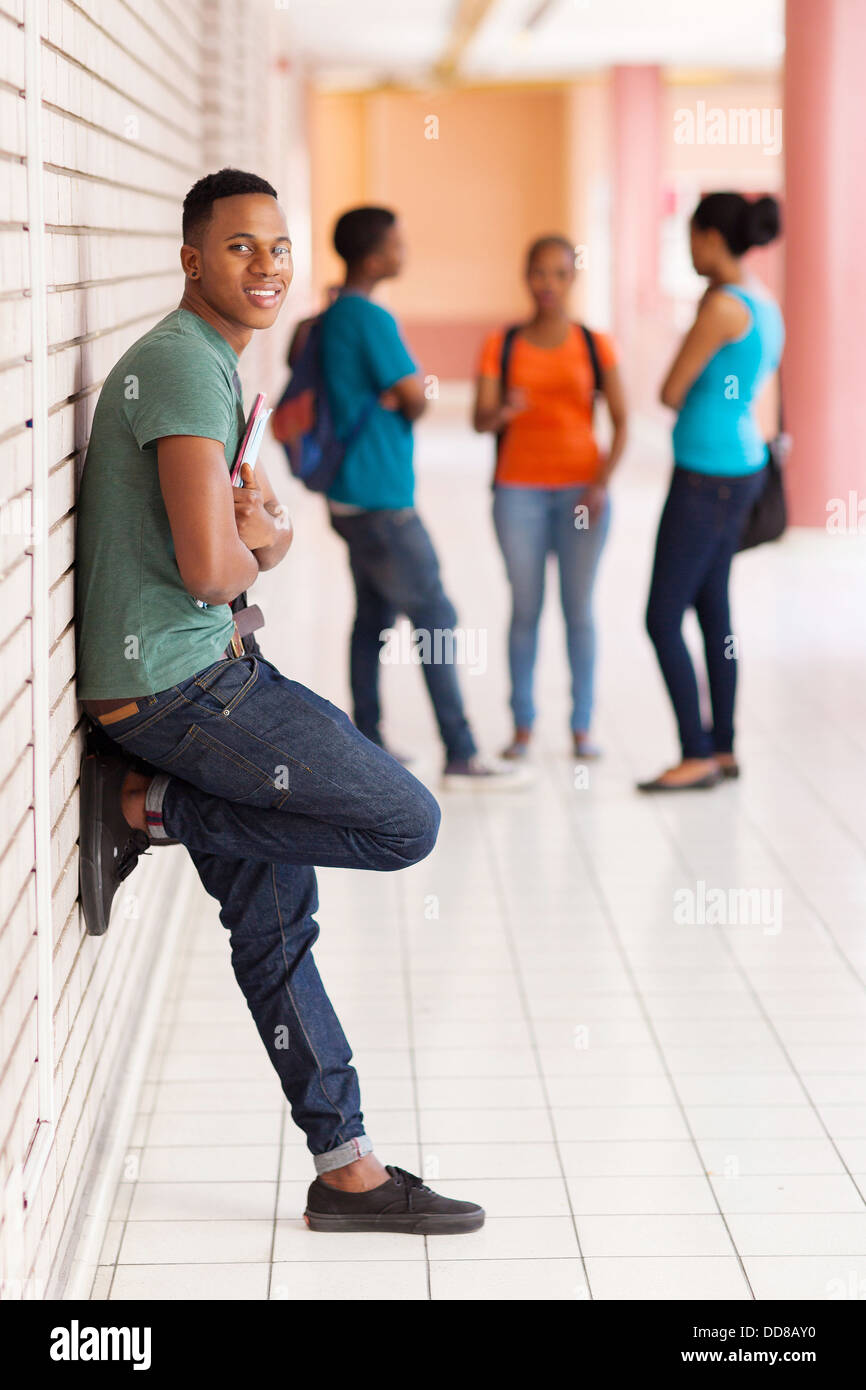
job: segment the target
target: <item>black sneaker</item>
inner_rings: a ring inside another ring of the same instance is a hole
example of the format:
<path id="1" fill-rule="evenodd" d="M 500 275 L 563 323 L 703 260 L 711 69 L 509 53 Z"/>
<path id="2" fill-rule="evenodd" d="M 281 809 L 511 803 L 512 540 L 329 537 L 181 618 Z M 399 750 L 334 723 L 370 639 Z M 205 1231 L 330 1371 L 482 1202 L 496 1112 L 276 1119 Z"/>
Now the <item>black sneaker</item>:
<path id="1" fill-rule="evenodd" d="M 435 1193 L 416 1176 L 396 1166 L 385 1165 L 391 1180 L 367 1192 L 346 1192 L 328 1185 L 317 1178 L 310 1186 L 304 1219 L 310 1230 L 330 1232 L 400 1232 L 423 1235 L 464 1233 L 480 1229 L 484 1225 L 485 1211 L 475 1203 L 450 1199 Z"/>
<path id="2" fill-rule="evenodd" d="M 141 854 L 150 847 L 150 839 L 144 831 L 130 827 L 122 813 L 120 791 L 131 765 L 121 758 L 101 753 L 84 753 L 80 770 L 80 843 L 79 878 L 82 909 L 88 934 L 96 936 L 104 934 L 108 927 L 112 902 L 119 885 L 134 869 Z"/>

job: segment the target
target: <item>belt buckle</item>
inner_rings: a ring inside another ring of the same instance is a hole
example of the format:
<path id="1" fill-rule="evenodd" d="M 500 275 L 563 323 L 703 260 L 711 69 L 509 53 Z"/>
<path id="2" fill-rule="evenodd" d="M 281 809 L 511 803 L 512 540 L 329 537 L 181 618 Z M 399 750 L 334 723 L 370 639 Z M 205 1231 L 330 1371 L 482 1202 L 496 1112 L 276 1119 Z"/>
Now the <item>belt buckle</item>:
<path id="1" fill-rule="evenodd" d="M 244 653 L 243 640 L 240 634 L 236 623 L 235 622 L 229 646 L 235 658 L 241 657 Z"/>

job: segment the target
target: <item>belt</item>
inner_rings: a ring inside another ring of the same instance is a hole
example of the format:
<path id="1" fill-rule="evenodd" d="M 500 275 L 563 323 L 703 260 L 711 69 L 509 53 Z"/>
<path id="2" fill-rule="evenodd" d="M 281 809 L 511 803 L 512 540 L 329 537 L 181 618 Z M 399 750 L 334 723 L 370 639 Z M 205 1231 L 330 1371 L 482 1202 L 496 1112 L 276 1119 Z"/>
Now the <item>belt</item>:
<path id="1" fill-rule="evenodd" d="M 97 720 L 102 725 L 108 725 L 136 714 L 141 707 L 141 702 L 122 697 L 109 699 L 93 699 L 82 701 L 83 707 L 88 715 Z M 232 634 L 223 655 L 225 659 L 235 659 L 244 655 L 243 637 L 263 627 L 264 617 L 259 605 L 252 605 L 238 611 L 234 618 Z"/>

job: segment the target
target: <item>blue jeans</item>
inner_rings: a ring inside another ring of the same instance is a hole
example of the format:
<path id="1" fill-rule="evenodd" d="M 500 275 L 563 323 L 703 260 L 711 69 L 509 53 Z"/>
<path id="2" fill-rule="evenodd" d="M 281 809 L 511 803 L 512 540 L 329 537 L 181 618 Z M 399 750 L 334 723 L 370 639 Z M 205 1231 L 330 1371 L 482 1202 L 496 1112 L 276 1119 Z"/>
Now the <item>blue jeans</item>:
<path id="1" fill-rule="evenodd" d="M 379 684 L 381 633 L 391 629 L 400 613 L 407 615 L 415 631 L 450 633 L 457 623 L 456 610 L 442 587 L 438 559 L 431 539 L 414 508 L 365 512 L 354 515 L 331 514 L 332 528 L 346 541 L 356 593 L 356 614 L 350 643 L 350 676 L 355 724 L 369 740 L 381 744 Z M 471 758 L 477 750 L 466 716 L 453 661 L 423 661 L 422 668 L 448 760 Z"/>
<path id="2" fill-rule="evenodd" d="M 737 477 L 713 476 L 676 465 L 659 525 L 646 622 L 676 715 L 683 758 L 705 758 L 733 751 L 737 660 L 732 638 L 728 591 L 730 566 L 752 506 L 765 482 L 765 470 Z M 714 726 L 708 731 L 702 724 L 695 670 L 681 631 L 685 611 L 693 606 L 702 631 Z"/>
<path id="3" fill-rule="evenodd" d="M 511 681 L 511 708 L 517 728 L 531 728 L 534 721 L 533 683 L 539 622 L 543 604 L 547 555 L 552 552 L 558 559 L 561 601 L 566 627 L 567 649 L 572 681 L 572 731 L 587 732 L 592 718 L 596 643 L 592 607 L 592 596 L 597 567 L 610 524 L 610 502 L 608 498 L 600 515 L 584 528 L 575 527 L 575 509 L 581 502 L 585 488 L 539 488 L 496 486 L 494 495 L 493 518 L 512 593 L 512 612 L 509 634 L 509 661 Z"/>
<path id="4" fill-rule="evenodd" d="M 320 931 L 313 917 L 318 905 L 314 865 L 373 870 L 397 870 L 425 858 L 435 843 L 441 814 L 436 800 L 404 767 L 361 735 L 343 712 L 305 687 L 286 678 L 262 656 L 221 660 L 168 690 L 139 699 L 139 711 L 104 730 L 120 746 L 159 770 L 147 789 L 146 816 L 151 840 L 179 839 L 190 854 L 206 891 L 220 902 L 222 924 L 230 933 L 233 969 L 297 1123 L 305 1133 L 319 1172 L 345 1165 L 372 1150 L 363 1126 L 358 1079 L 349 1045 L 321 981 L 311 951 Z"/>

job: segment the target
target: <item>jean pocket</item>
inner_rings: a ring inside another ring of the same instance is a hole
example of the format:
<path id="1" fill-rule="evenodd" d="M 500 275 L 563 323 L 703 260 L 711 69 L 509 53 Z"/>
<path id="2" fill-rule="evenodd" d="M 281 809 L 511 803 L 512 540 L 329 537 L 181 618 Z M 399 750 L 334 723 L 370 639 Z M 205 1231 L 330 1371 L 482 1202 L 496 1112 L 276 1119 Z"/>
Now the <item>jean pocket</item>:
<path id="1" fill-rule="evenodd" d="M 223 659 L 197 674 L 187 692 L 188 698 L 203 708 L 219 713 L 231 712 L 253 689 L 258 679 L 259 671 L 259 660 L 251 654 L 246 654 L 242 657 Z"/>
<path id="2" fill-rule="evenodd" d="M 278 808 L 287 797 L 289 791 L 280 782 L 281 767 L 263 768 L 252 762 L 235 748 L 215 737 L 202 726 L 195 723 L 173 749 L 158 759 L 149 758 L 167 773 L 181 778 L 201 790 L 233 802 L 255 804 L 265 808 Z"/>

